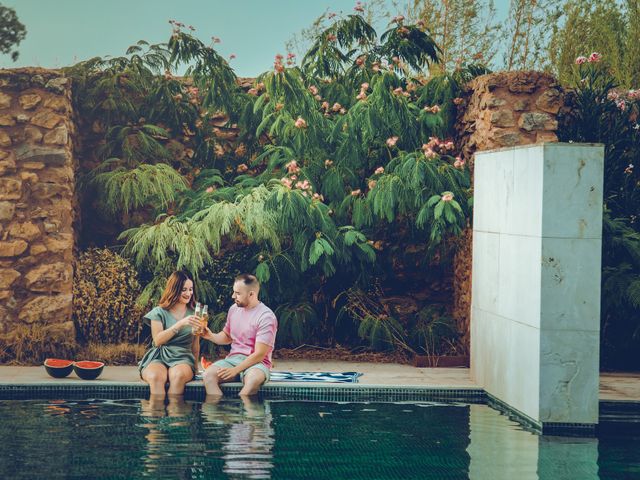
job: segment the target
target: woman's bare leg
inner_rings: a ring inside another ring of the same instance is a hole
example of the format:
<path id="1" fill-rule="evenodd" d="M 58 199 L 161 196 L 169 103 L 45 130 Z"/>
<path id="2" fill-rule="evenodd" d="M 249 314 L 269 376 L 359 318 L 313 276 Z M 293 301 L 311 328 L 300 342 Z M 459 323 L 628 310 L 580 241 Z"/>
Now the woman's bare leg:
<path id="1" fill-rule="evenodd" d="M 162 364 L 158 362 L 152 362 L 143 369 L 142 374 L 142 379 L 149 384 L 151 395 L 157 398 L 159 397 L 164 398 L 165 396 L 165 387 L 168 377 L 168 372 L 166 367 Z"/>
<path id="2" fill-rule="evenodd" d="M 183 395 L 185 386 L 186 383 L 192 380 L 194 375 L 191 367 L 186 364 L 179 364 L 169 368 L 169 395 Z"/>

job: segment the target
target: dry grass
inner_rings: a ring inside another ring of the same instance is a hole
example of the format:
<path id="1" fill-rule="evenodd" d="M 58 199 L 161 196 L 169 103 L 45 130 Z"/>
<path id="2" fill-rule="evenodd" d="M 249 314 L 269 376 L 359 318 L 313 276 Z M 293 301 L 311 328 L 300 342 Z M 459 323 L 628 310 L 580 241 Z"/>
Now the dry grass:
<path id="1" fill-rule="evenodd" d="M 73 360 L 88 360 L 101 361 L 109 365 L 136 365 L 144 354 L 146 347 L 142 345 L 126 343 L 114 344 L 106 344 L 90 343 L 86 345 L 78 345 L 74 339 L 62 339 L 50 336 L 45 329 L 28 326 L 18 326 L 9 334 L 0 336 L 0 364 L 29 366 L 34 365 L 41 365 L 46 358 L 57 358 Z"/>
<path id="2" fill-rule="evenodd" d="M 8 334 L 0 336 L 0 363 L 12 365 L 39 365 L 47 358 L 73 358 L 78 350 L 78 347 L 74 339 L 62 339 L 49 335 L 46 330 L 41 327 L 35 327 L 22 325 L 16 327 Z"/>
<path id="3" fill-rule="evenodd" d="M 76 356 L 76 360 L 84 360 L 101 361 L 108 365 L 136 365 L 140 360 L 147 349 L 144 345 L 124 343 L 116 344 L 107 344 L 89 343 L 80 350 Z"/>

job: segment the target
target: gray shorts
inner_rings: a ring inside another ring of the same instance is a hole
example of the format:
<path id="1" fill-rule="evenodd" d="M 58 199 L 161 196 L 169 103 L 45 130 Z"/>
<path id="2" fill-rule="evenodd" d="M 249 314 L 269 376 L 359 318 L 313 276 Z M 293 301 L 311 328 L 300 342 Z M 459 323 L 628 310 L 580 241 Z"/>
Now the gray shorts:
<path id="1" fill-rule="evenodd" d="M 238 365 L 248 357 L 245 355 L 239 354 L 235 354 L 224 359 L 219 360 L 213 363 L 213 365 L 223 368 L 232 368 Z M 270 369 L 260 362 L 248 368 L 240 373 L 240 377 L 241 381 L 242 381 L 246 372 L 252 369 L 258 369 L 265 374 L 265 383 L 269 381 L 270 377 Z"/>

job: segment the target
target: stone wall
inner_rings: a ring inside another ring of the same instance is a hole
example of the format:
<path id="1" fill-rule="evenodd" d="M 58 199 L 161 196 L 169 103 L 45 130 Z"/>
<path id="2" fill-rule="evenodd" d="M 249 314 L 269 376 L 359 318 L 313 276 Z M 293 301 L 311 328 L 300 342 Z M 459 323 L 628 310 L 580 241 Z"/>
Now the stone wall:
<path id="1" fill-rule="evenodd" d="M 479 76 L 467 85 L 465 106 L 462 110 L 457 126 L 458 134 L 458 145 L 473 174 L 473 156 L 476 151 L 484 151 L 499 148 L 543 142 L 557 142 L 558 114 L 564 103 L 564 93 L 552 75 L 532 71 L 504 72 Z M 454 262 L 454 315 L 461 331 L 465 334 L 466 344 L 469 344 L 469 325 L 471 302 L 472 233 L 469 227 L 460 238 Z"/>
<path id="2" fill-rule="evenodd" d="M 74 127 L 72 116 L 70 80 L 57 71 L 32 68 L 0 70 L 0 335 L 10 335 L 17 325 L 36 323 L 47 330 L 53 342 L 56 335 L 67 337 L 74 336 L 72 317 L 72 299 L 74 232 L 74 160 L 72 142 Z"/>

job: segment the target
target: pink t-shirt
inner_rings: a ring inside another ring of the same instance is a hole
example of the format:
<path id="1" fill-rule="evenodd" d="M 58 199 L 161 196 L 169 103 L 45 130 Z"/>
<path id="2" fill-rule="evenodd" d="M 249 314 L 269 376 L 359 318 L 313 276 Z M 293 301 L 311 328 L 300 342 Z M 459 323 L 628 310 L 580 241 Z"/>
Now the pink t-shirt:
<path id="1" fill-rule="evenodd" d="M 272 352 L 274 347 L 277 328 L 277 320 L 275 315 L 272 310 L 262 303 L 260 303 L 255 307 L 250 309 L 239 307 L 235 304 L 231 306 L 228 312 L 226 323 L 223 330 L 232 339 L 230 355 L 241 354 L 248 356 L 254 352 L 256 342 L 264 343 L 270 346 L 271 348 L 262 363 L 271 370 L 272 364 Z"/>

